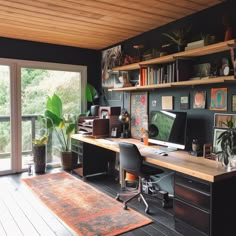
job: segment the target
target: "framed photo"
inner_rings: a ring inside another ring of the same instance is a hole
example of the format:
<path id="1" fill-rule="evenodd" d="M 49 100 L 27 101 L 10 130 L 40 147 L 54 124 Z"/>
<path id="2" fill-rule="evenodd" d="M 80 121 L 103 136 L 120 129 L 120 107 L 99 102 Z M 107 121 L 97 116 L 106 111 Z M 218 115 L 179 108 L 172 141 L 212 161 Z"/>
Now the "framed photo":
<path id="1" fill-rule="evenodd" d="M 215 153 L 222 150 L 220 144 L 218 142 L 218 138 L 225 130 L 226 132 L 226 129 L 214 128 L 213 139 L 213 152 Z"/>
<path id="2" fill-rule="evenodd" d="M 232 95 L 232 112 L 236 112 L 236 95 Z"/>
<path id="3" fill-rule="evenodd" d="M 189 95 L 185 95 L 187 96 L 181 96 L 180 99 L 180 109 L 189 109 Z"/>
<path id="4" fill-rule="evenodd" d="M 227 111 L 227 88 L 212 88 L 211 91 L 211 101 L 210 110 Z"/>
<path id="5" fill-rule="evenodd" d="M 140 139 L 141 137 L 141 129 L 143 128 L 147 130 L 148 130 L 148 93 L 146 92 L 135 92 L 130 94 L 130 106 L 131 126 L 131 137 L 134 138 Z"/>
<path id="6" fill-rule="evenodd" d="M 217 128 L 228 128 L 223 124 L 226 123 L 227 123 L 227 121 L 232 119 L 232 120 L 235 126 L 236 124 L 236 114 L 229 114 L 215 113 L 214 116 L 214 127 Z"/>
<path id="7" fill-rule="evenodd" d="M 206 91 L 195 91 L 193 94 L 193 109 L 205 109 L 206 105 Z"/>
<path id="8" fill-rule="evenodd" d="M 162 110 L 173 110 L 173 96 L 162 96 L 161 99 L 162 106 Z"/>

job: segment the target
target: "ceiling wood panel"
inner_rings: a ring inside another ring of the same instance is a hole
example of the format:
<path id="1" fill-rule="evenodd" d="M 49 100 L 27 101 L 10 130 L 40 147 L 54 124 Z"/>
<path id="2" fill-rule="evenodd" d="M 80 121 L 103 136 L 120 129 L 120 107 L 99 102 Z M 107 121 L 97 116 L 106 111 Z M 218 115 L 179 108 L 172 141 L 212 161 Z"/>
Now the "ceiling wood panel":
<path id="1" fill-rule="evenodd" d="M 223 2 L 220 0 L 127 0 L 39 0 L 35 1 L 29 0 L 0 0 L 0 36 L 5 37 L 42 42 L 63 45 L 94 49 L 102 49 L 145 32 L 207 8 Z"/>

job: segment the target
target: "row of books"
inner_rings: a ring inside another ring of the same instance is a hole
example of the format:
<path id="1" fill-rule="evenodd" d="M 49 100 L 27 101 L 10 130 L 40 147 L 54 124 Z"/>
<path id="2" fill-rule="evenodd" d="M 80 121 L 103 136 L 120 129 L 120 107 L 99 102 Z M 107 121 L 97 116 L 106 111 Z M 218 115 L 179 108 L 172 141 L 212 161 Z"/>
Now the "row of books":
<path id="1" fill-rule="evenodd" d="M 177 82 L 185 80 L 187 80 L 190 78 L 190 74 L 191 66 L 188 60 L 176 60 L 175 62 L 163 65 L 159 65 L 141 66 L 140 69 L 139 80 L 139 84 L 140 86 L 165 83 Z"/>

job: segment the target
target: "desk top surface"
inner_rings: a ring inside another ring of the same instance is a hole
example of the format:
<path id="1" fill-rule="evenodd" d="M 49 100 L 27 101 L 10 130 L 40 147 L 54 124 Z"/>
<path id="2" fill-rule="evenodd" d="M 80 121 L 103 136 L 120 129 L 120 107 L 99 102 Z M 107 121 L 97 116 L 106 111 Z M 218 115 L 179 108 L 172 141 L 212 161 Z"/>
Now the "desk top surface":
<path id="1" fill-rule="evenodd" d="M 236 169 L 228 170 L 224 167 L 217 161 L 210 160 L 200 157 L 191 156 L 188 152 L 180 150 L 168 153 L 168 156 L 162 156 L 157 153 L 157 151 L 161 146 L 153 145 L 146 146 L 138 140 L 129 138 L 129 139 L 114 138 L 104 139 L 96 139 L 88 136 L 84 136 L 77 134 L 73 134 L 72 138 L 88 143 L 116 152 L 119 152 L 119 142 L 127 142 L 131 143 L 136 144 L 140 152 L 144 157 L 147 162 L 185 174 L 205 180 L 210 182 L 214 182 L 234 176 L 236 176 Z"/>

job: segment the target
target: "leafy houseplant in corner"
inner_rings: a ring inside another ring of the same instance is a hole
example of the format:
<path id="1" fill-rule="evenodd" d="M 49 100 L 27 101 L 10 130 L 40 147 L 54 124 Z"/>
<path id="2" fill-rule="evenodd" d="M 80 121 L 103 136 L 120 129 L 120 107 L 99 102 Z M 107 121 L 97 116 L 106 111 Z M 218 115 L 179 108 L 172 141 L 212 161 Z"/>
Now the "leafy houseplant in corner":
<path id="1" fill-rule="evenodd" d="M 44 116 L 48 118 L 47 127 L 51 130 L 49 131 L 54 131 L 59 143 L 59 149 L 61 153 L 61 157 L 62 167 L 65 170 L 71 170 L 71 169 L 76 167 L 77 161 L 73 155 L 72 157 L 71 146 L 71 134 L 75 131 L 76 121 L 75 116 L 71 114 L 63 114 L 62 103 L 62 102 L 59 96 L 55 94 L 54 93 L 52 97 L 48 96 L 47 99 L 46 106 L 46 110 Z"/>
<path id="2" fill-rule="evenodd" d="M 91 105 L 92 104 L 90 108 L 90 112 L 92 116 L 96 116 L 98 115 L 98 111 L 99 105 L 96 105 L 94 104 L 95 102 L 99 97 L 99 95 L 96 89 L 95 88 L 95 87 L 88 83 L 86 86 L 86 95 L 87 103 L 88 101 Z"/>
<path id="3" fill-rule="evenodd" d="M 224 132 L 221 133 L 217 140 L 217 143 L 220 144 L 222 150 L 216 153 L 218 160 L 219 161 L 225 166 L 229 167 L 230 168 L 234 166 L 235 168 L 236 154 L 236 128 L 233 121 L 228 119 L 226 123 L 222 122 L 227 128 Z"/>
<path id="4" fill-rule="evenodd" d="M 47 125 L 47 119 L 43 117 L 39 116 L 38 119 L 40 126 L 42 125 L 44 127 L 40 128 L 38 137 L 32 140 L 33 148 L 32 147 L 33 153 L 33 157 L 35 173 L 45 173 L 46 165 L 46 145 L 48 141 L 48 131 L 46 127 Z"/>

